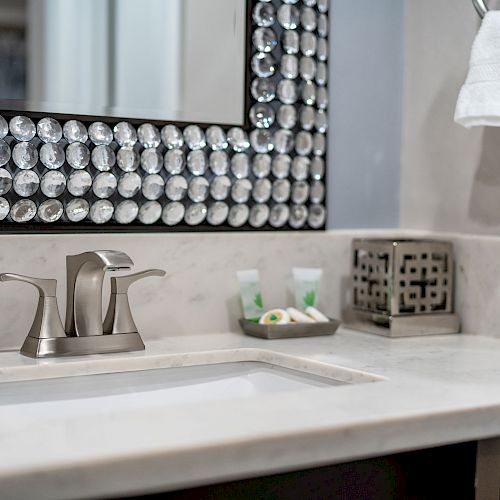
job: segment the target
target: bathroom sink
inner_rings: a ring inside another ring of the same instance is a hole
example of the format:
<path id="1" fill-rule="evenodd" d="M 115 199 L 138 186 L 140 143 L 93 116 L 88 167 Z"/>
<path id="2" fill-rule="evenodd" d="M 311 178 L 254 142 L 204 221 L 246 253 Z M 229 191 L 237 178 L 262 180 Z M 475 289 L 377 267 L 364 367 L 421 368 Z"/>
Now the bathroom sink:
<path id="1" fill-rule="evenodd" d="M 0 383 L 0 406 L 70 401 L 73 410 L 104 406 L 115 409 L 125 407 L 141 407 L 161 404 L 166 406 L 252 397 L 269 394 L 301 390 L 311 388 L 324 388 L 382 380 L 377 376 L 315 361 L 268 351 L 251 349 L 234 351 L 232 357 L 229 351 L 211 352 L 209 364 L 199 362 L 207 359 L 200 353 L 184 356 L 184 362 L 192 366 L 177 366 L 157 368 L 158 361 L 149 369 L 131 367 L 129 371 L 49 378 L 41 380 L 27 380 Z M 179 364 L 178 359 L 168 358 L 172 363 Z"/>

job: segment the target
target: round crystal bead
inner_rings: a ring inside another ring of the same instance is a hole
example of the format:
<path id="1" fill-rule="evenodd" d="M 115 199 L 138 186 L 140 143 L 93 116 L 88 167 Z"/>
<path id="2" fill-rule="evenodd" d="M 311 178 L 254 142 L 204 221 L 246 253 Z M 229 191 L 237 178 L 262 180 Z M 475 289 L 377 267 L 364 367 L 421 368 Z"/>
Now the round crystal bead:
<path id="1" fill-rule="evenodd" d="M 228 142 L 224 130 L 219 126 L 210 126 L 206 132 L 206 139 L 209 146 L 213 151 L 218 151 L 223 150 L 228 148 Z"/>
<path id="2" fill-rule="evenodd" d="M 40 120 L 37 125 L 37 133 L 39 138 L 45 143 L 56 143 L 62 139 L 62 128 L 59 122 L 54 119 L 49 117 L 45 117 Z"/>
<path id="3" fill-rule="evenodd" d="M 263 178 L 269 175 L 271 171 L 271 156 L 267 154 L 256 154 L 253 159 L 252 166 L 252 170 L 254 174 L 257 178 Z"/>
<path id="4" fill-rule="evenodd" d="M 83 221 L 88 216 L 90 208 L 89 203 L 83 199 L 80 198 L 71 200 L 65 207 L 66 216 L 69 221 L 77 223 Z"/>
<path id="5" fill-rule="evenodd" d="M 133 147 L 137 142 L 137 133 L 134 127 L 130 123 L 126 122 L 119 122 L 113 129 L 114 133 L 114 137 L 117 144 L 121 147 Z"/>
<path id="6" fill-rule="evenodd" d="M 325 225 L 326 219 L 326 212 L 325 208 L 321 205 L 310 205 L 309 210 L 308 223 L 310 227 L 314 229 L 318 229 Z"/>
<path id="7" fill-rule="evenodd" d="M 141 189 L 142 185 L 142 180 L 139 174 L 135 172 L 129 172 L 123 174 L 120 178 L 118 182 L 118 193 L 124 198 L 131 198 L 138 194 Z"/>
<path id="8" fill-rule="evenodd" d="M 23 197 L 27 197 L 31 196 L 36 193 L 39 187 L 40 181 L 38 175 L 34 171 L 30 170 L 24 170 L 17 173 L 14 178 L 13 182 L 13 186 L 14 190 L 18 195 Z"/>
<path id="9" fill-rule="evenodd" d="M 222 151 L 213 151 L 210 156 L 210 167 L 213 173 L 217 176 L 228 174 L 230 162 L 229 157 L 226 152 Z"/>
<path id="10" fill-rule="evenodd" d="M 222 175 L 223 176 L 218 176 L 213 179 L 210 185 L 210 194 L 213 199 L 219 201 L 227 199 L 229 195 L 231 188 L 231 181 L 228 176 Z"/>
<path id="11" fill-rule="evenodd" d="M 280 129 L 275 132 L 273 138 L 274 147 L 278 153 L 286 154 L 292 151 L 294 144 L 294 134 L 289 130 L 284 129 Z"/>
<path id="12" fill-rule="evenodd" d="M 303 32 L 300 37 L 300 49 L 303 55 L 311 57 L 315 55 L 317 50 L 317 43 L 318 45 L 317 39 L 315 35 L 309 32 Z"/>
<path id="13" fill-rule="evenodd" d="M 269 27 L 273 25 L 275 21 L 275 11 L 274 7 L 271 3 L 265 2 L 258 2 L 255 6 L 253 10 L 252 16 L 254 21 L 258 26 L 263 27 Z"/>
<path id="14" fill-rule="evenodd" d="M 307 208 L 303 205 L 295 205 L 291 207 L 290 214 L 289 225 L 294 229 L 298 229 L 302 228 L 305 224 L 308 216 L 308 212 Z"/>
<path id="15" fill-rule="evenodd" d="M 302 26 L 305 31 L 311 32 L 315 30 L 317 26 L 318 22 L 317 16 L 315 10 L 309 7 L 304 7 L 301 12 L 300 17 L 300 21 Z M 323 36 L 325 35 L 320 35 Z"/>
<path id="16" fill-rule="evenodd" d="M 325 164 L 324 160 L 320 157 L 317 157 L 317 156 L 312 159 L 310 167 L 310 174 L 313 180 L 320 180 L 323 178 L 325 170 Z"/>
<path id="17" fill-rule="evenodd" d="M 281 38 L 281 44 L 283 49 L 285 53 L 290 54 L 298 54 L 300 46 L 300 37 L 296 31 L 283 31 Z"/>
<path id="18" fill-rule="evenodd" d="M 188 191 L 188 195 L 191 200 L 195 202 L 201 202 L 207 199 L 209 192 L 209 184 L 208 180 L 203 177 L 194 177 L 189 183 Z"/>
<path id="19" fill-rule="evenodd" d="M 79 121 L 75 120 L 70 120 L 64 124 L 63 129 L 63 134 L 65 138 L 70 144 L 75 142 L 79 142 L 84 143 L 88 140 L 88 135 L 86 127 Z"/>
<path id="20" fill-rule="evenodd" d="M 129 224 L 133 222 L 137 217 L 139 212 L 139 208 L 136 202 L 129 200 L 125 200 L 118 204 L 115 210 L 114 217 L 116 221 L 120 224 Z"/>
<path id="21" fill-rule="evenodd" d="M 72 168 L 77 169 L 84 169 L 89 165 L 91 156 L 88 147 L 84 144 L 80 142 L 74 142 L 69 144 L 66 150 L 66 157 L 67 161 Z"/>
<path id="22" fill-rule="evenodd" d="M 174 202 L 167 204 L 164 208 L 162 212 L 162 220 L 165 225 L 170 226 L 177 225 L 183 220 L 185 212 L 185 208 L 183 204 L 179 202 L 175 201 Z"/>
<path id="23" fill-rule="evenodd" d="M 258 76 L 267 78 L 275 74 L 276 68 L 276 61 L 274 57 L 270 54 L 262 52 L 257 52 L 252 58 L 251 64 L 253 72 Z"/>
<path id="24" fill-rule="evenodd" d="M 43 202 L 38 208 L 38 216 L 42 222 L 49 223 L 53 223 L 58 221 L 62 216 L 64 212 L 64 208 L 62 202 L 58 200 L 54 199 L 50 199 Z"/>
<path id="25" fill-rule="evenodd" d="M 280 101 L 285 104 L 294 104 L 298 99 L 299 94 L 297 86 L 295 82 L 291 80 L 284 79 L 279 82 L 277 88 L 277 95 Z"/>
<path id="26" fill-rule="evenodd" d="M 205 135 L 203 131 L 199 126 L 195 125 L 191 125 L 186 127 L 184 131 L 184 139 L 187 146 L 192 150 L 197 150 L 202 149 L 206 146 L 206 142 Z"/>
<path id="27" fill-rule="evenodd" d="M 112 142 L 113 138 L 113 133 L 110 127 L 106 124 L 102 122 L 93 122 L 89 127 L 88 134 L 91 141 L 96 145 L 108 145 Z"/>
<path id="28" fill-rule="evenodd" d="M 64 165 L 65 159 L 65 153 L 63 148 L 60 144 L 54 143 L 47 143 L 42 145 L 39 153 L 41 162 L 46 168 L 54 170 L 54 169 L 58 169 Z"/>
<path id="29" fill-rule="evenodd" d="M 44 195 L 50 198 L 55 198 L 61 195 L 65 191 L 66 187 L 66 179 L 64 175 L 59 171 L 55 170 L 51 170 L 44 175 L 41 180 L 41 190 Z"/>
<path id="30" fill-rule="evenodd" d="M 275 32 L 269 28 L 261 27 L 254 30 L 252 38 L 253 44 L 257 51 L 269 53 L 272 52 L 277 45 L 277 38 Z"/>
<path id="31" fill-rule="evenodd" d="M 188 185 L 187 181 L 183 176 L 177 175 L 172 175 L 167 181 L 165 189 L 165 193 L 168 198 L 173 201 L 179 201 L 183 199 L 186 195 L 188 189 Z"/>
<path id="32" fill-rule="evenodd" d="M 272 79 L 266 78 L 259 78 L 254 79 L 251 86 L 251 91 L 253 98 L 259 102 L 268 103 L 274 99 L 276 95 L 276 88 L 274 83 Z"/>
<path id="33" fill-rule="evenodd" d="M 27 142 L 21 142 L 15 145 L 12 153 L 12 157 L 14 162 L 18 168 L 23 169 L 31 169 L 37 164 L 38 160 L 38 151 L 34 144 Z"/>
<path id="34" fill-rule="evenodd" d="M 142 193 L 145 198 L 152 201 L 159 199 L 164 193 L 165 187 L 165 182 L 162 177 L 158 174 L 152 174 L 146 176 L 143 180 L 142 189 Z"/>
<path id="35" fill-rule="evenodd" d="M 117 163 L 120 168 L 125 172 L 130 172 L 134 171 L 138 168 L 140 161 L 139 155 L 135 149 L 131 147 L 123 147 L 118 150 L 117 155 Z"/>
<path id="36" fill-rule="evenodd" d="M 297 120 L 297 112 L 295 106 L 285 104 L 279 107 L 277 115 L 277 121 L 280 126 L 285 129 L 291 129 L 296 126 Z"/>
<path id="37" fill-rule="evenodd" d="M 298 181 L 293 184 L 292 189 L 291 198 L 293 203 L 297 204 L 301 204 L 305 203 L 308 199 L 309 195 L 309 184 L 304 181 Z"/>
<path id="38" fill-rule="evenodd" d="M 249 223 L 252 227 L 257 228 L 264 226 L 267 222 L 269 218 L 270 209 L 267 205 L 261 204 L 256 204 L 251 208 L 249 218 Z"/>
<path id="39" fill-rule="evenodd" d="M 173 125 L 166 125 L 161 132 L 161 137 L 164 144 L 168 149 L 179 149 L 183 147 L 184 143 L 184 139 L 182 133 L 179 128 Z"/>
<path id="40" fill-rule="evenodd" d="M 149 225 L 156 223 L 160 218 L 162 214 L 162 207 L 160 203 L 156 201 L 148 201 L 141 206 L 139 210 L 139 219 L 141 223 Z"/>
<path id="41" fill-rule="evenodd" d="M 232 206 L 229 212 L 228 217 L 228 222 L 230 226 L 235 227 L 240 227 L 244 225 L 248 220 L 250 211 L 249 207 L 245 204 L 238 204 Z"/>
<path id="42" fill-rule="evenodd" d="M 298 8 L 292 5 L 285 4 L 280 6 L 278 10 L 277 17 L 278 21 L 283 28 L 287 30 L 293 30 L 297 28 L 299 23 L 300 17 L 300 12 Z"/>
<path id="43" fill-rule="evenodd" d="M 290 79 L 294 79 L 298 77 L 299 71 L 299 63 L 298 58 L 294 55 L 290 55 L 286 54 L 282 56 L 280 66 L 280 72 L 285 78 Z"/>
<path id="44" fill-rule="evenodd" d="M 325 197 L 325 186 L 322 181 L 315 181 L 311 184 L 310 191 L 310 201 L 313 203 L 322 203 Z"/>
<path id="45" fill-rule="evenodd" d="M 90 174 L 86 171 L 82 170 L 78 170 L 72 172 L 69 177 L 67 183 L 67 189 L 70 194 L 74 196 L 82 196 L 89 191 L 92 185 L 92 178 Z"/>
<path id="46" fill-rule="evenodd" d="M 272 188 L 272 199 L 278 203 L 285 203 L 290 197 L 291 185 L 288 179 L 279 179 L 274 182 Z"/>
<path id="47" fill-rule="evenodd" d="M 263 129 L 256 129 L 251 132 L 250 137 L 250 141 L 253 148 L 257 153 L 265 153 L 270 152 L 274 149 L 274 145 L 269 130 Z"/>
<path id="48" fill-rule="evenodd" d="M 301 181 L 306 179 L 309 175 L 310 165 L 310 159 L 305 156 L 296 156 L 293 160 L 292 164 L 291 173 L 292 177 L 297 180 Z"/>
<path id="49" fill-rule="evenodd" d="M 252 123 L 258 128 L 270 128 L 274 122 L 275 118 L 275 113 L 273 109 L 270 105 L 263 103 L 257 103 L 251 108 L 249 116 Z"/>
<path id="50" fill-rule="evenodd" d="M 233 200 L 237 203 L 245 203 L 249 200 L 252 189 L 252 183 L 247 179 L 239 179 L 234 182 L 231 189 L 231 196 Z"/>
<path id="51" fill-rule="evenodd" d="M 243 153 L 236 153 L 231 159 L 231 171 L 237 179 L 242 179 L 248 177 L 250 168 L 250 163 L 248 154 Z"/>
<path id="52" fill-rule="evenodd" d="M 279 154 L 273 158 L 272 165 L 272 174 L 278 179 L 284 179 L 288 177 L 291 168 L 292 160 L 290 156 L 283 154 Z"/>
<path id="53" fill-rule="evenodd" d="M 272 226 L 276 228 L 284 226 L 288 222 L 289 216 L 290 211 L 288 206 L 284 204 L 278 204 L 273 206 L 270 212 L 269 222 Z"/>
<path id="54" fill-rule="evenodd" d="M 200 224 L 205 220 L 207 213 L 207 206 L 203 203 L 196 203 L 189 206 L 186 210 L 185 214 L 184 219 L 187 224 L 192 226 Z"/>
<path id="55" fill-rule="evenodd" d="M 185 164 L 185 157 L 183 151 L 179 149 L 174 149 L 167 151 L 164 157 L 164 164 L 165 168 L 170 174 L 175 175 L 179 174 L 183 171 Z"/>
<path id="56" fill-rule="evenodd" d="M 244 152 L 250 147 L 250 143 L 247 135 L 245 131 L 238 127 L 233 127 L 228 131 L 227 138 L 229 144 L 235 152 Z"/>
<path id="57" fill-rule="evenodd" d="M 299 155 L 306 156 L 310 154 L 313 148 L 313 138 L 310 132 L 304 131 L 300 131 L 295 138 L 295 150 Z"/>
<path id="58" fill-rule="evenodd" d="M 255 182 L 252 194 L 254 200 L 259 203 L 265 203 L 270 199 L 272 190 L 272 185 L 270 180 L 266 178 L 261 178 L 263 179 L 259 179 Z"/>
<path id="59" fill-rule="evenodd" d="M 201 150 L 195 150 L 197 151 L 192 151 L 188 154 L 187 159 L 187 165 L 189 170 L 192 174 L 196 176 L 203 175 L 206 171 L 208 162 L 206 154 Z"/>
<path id="60" fill-rule="evenodd" d="M 221 201 L 217 201 L 211 205 L 208 209 L 207 216 L 207 222 L 211 225 L 217 226 L 223 224 L 227 218 L 229 212 L 229 208 L 227 204 Z"/>
<path id="61" fill-rule="evenodd" d="M 32 120 L 28 117 L 24 116 L 15 116 L 10 120 L 9 127 L 11 133 L 14 138 L 19 141 L 29 141 L 34 138 L 36 133 L 36 129 L 34 124 Z"/>
<path id="62" fill-rule="evenodd" d="M 10 212 L 10 216 L 14 222 L 23 223 L 28 222 L 34 218 L 37 212 L 37 208 L 35 203 L 31 200 L 18 200 L 12 207 Z"/>
<path id="63" fill-rule="evenodd" d="M 93 181 L 93 186 L 92 186 L 94 194 L 99 198 L 104 199 L 108 198 L 113 195 L 117 187 L 118 183 L 116 177 L 112 173 L 108 172 L 102 172 L 95 177 Z"/>
<path id="64" fill-rule="evenodd" d="M 140 126 L 138 130 L 138 138 L 141 144 L 146 148 L 156 148 L 160 145 L 161 141 L 160 133 L 156 126 L 149 123 L 145 123 Z"/>
<path id="65" fill-rule="evenodd" d="M 109 222 L 113 216 L 114 210 L 114 206 L 109 200 L 105 200 L 101 199 L 96 202 L 91 206 L 90 211 L 90 217 L 93 222 L 97 224 L 103 224 Z"/>
<path id="66" fill-rule="evenodd" d="M 149 174 L 156 174 L 160 172 L 163 166 L 163 156 L 159 153 L 157 149 L 153 148 L 148 148 L 143 151 L 141 155 L 141 166 L 144 171 Z"/>
<path id="67" fill-rule="evenodd" d="M 106 172 L 110 171 L 116 162 L 116 156 L 114 150 L 110 146 L 106 145 L 100 145 L 93 148 L 91 156 L 92 162 L 95 168 L 102 172 Z"/>

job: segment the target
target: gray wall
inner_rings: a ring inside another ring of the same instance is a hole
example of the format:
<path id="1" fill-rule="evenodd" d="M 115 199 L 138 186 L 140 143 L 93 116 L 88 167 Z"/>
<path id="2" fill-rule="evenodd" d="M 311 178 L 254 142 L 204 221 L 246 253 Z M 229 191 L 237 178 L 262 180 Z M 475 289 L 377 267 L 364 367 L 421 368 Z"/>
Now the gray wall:
<path id="1" fill-rule="evenodd" d="M 398 227 L 399 221 L 401 109 L 402 99 L 404 19 L 404 0 L 332 0 L 331 13 L 330 95 L 329 190 L 329 228 L 375 228 Z"/>
<path id="2" fill-rule="evenodd" d="M 471 0 L 406 0 L 405 86 L 401 186 L 401 226 L 405 228 L 430 229 L 458 232 L 500 234 L 500 128 L 478 128 L 467 130 L 453 123 L 454 110 L 459 90 L 466 76 L 471 45 L 479 25 L 479 18 L 472 7 Z M 500 0 L 490 0 L 490 8 L 500 8 Z"/>

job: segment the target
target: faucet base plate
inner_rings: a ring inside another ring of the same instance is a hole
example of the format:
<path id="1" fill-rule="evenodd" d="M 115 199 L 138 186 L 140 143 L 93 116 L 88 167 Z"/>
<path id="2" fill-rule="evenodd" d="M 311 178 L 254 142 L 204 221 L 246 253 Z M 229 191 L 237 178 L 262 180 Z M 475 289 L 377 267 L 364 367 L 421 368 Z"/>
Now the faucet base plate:
<path id="1" fill-rule="evenodd" d="M 25 341 L 20 351 L 21 354 L 33 358 L 39 358 L 87 355 L 126 352 L 143 350 L 146 349 L 139 333 L 135 333 L 119 334 L 79 337 L 37 338 L 28 336 Z"/>

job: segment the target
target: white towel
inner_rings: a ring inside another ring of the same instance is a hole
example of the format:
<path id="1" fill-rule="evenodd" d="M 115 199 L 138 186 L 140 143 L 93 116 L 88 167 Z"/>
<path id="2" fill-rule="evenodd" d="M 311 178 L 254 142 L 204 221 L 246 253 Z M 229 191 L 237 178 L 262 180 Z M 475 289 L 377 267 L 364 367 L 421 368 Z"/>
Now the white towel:
<path id="1" fill-rule="evenodd" d="M 468 75 L 459 95 L 455 113 L 455 121 L 467 128 L 475 126 L 500 126 L 500 11 L 491 11 L 486 13 L 472 47 Z"/>

